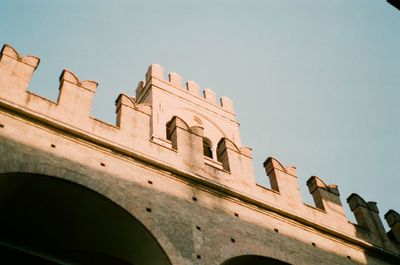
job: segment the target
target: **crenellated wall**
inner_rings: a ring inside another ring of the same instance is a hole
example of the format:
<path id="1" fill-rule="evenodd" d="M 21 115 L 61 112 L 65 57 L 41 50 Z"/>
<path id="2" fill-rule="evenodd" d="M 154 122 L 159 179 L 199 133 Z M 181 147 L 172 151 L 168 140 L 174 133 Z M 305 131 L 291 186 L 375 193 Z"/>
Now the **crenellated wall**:
<path id="1" fill-rule="evenodd" d="M 199 87 L 194 81 L 186 81 L 186 87 L 182 87 L 182 78 L 176 73 L 169 73 L 169 80 L 163 80 L 164 71 L 162 67 L 156 64 L 151 64 L 148 69 L 145 81 L 140 82 L 136 91 L 136 99 L 138 103 L 146 103 L 155 106 L 152 110 L 152 121 L 151 126 L 153 139 L 162 142 L 166 138 L 165 127 L 167 123 L 171 120 L 173 116 L 178 116 L 186 122 L 189 127 L 196 126 L 204 127 L 204 136 L 211 140 L 213 153 L 216 154 L 217 145 L 221 138 L 227 138 L 240 148 L 241 146 L 239 128 L 235 113 L 233 111 L 233 105 L 231 100 L 225 97 L 220 98 L 220 104 L 217 104 L 215 93 L 209 89 L 204 89 L 203 94 L 200 94 Z"/>
<path id="2" fill-rule="evenodd" d="M 124 157 L 138 161 L 158 170 L 169 173 L 197 188 L 201 191 L 207 190 L 221 198 L 229 197 L 232 201 L 256 212 L 269 213 L 270 218 L 286 222 L 288 228 L 285 235 L 302 242 L 308 242 L 297 229 L 321 236 L 344 246 L 350 246 L 361 253 L 372 253 L 375 258 L 386 255 L 388 260 L 400 260 L 400 216 L 392 209 L 384 215 L 391 229 L 386 233 L 375 202 L 367 202 L 355 193 L 346 199 L 358 223 L 352 224 L 347 218 L 342 204 L 338 187 L 334 185 L 327 185 L 320 177 L 312 176 L 306 183 L 315 202 L 315 207 L 303 203 L 295 167 L 282 165 L 277 159 L 270 157 L 263 164 L 270 183 L 270 189 L 257 184 L 254 177 L 251 148 L 243 147 L 240 140 L 239 125 L 230 99 L 222 97 L 218 103 L 214 92 L 206 88 L 201 95 L 199 87 L 194 81 L 187 81 L 186 86 L 182 86 L 182 79 L 177 73 L 169 73 L 168 80 L 164 80 L 164 69 L 156 64 L 150 65 L 145 76 L 145 80 L 140 82 L 136 90 L 136 98 L 122 94 L 116 100 L 116 125 L 108 124 L 90 116 L 97 83 L 93 81 L 82 81 L 70 71 L 64 70 L 60 76 L 59 96 L 57 102 L 53 102 L 28 91 L 29 82 L 40 61 L 37 57 L 19 55 L 17 51 L 9 45 L 4 45 L 0 55 L 0 102 L 2 117 L 0 121 L 2 128 L 9 125 L 4 123 L 13 116 L 38 124 L 47 130 L 60 130 L 65 138 L 77 139 Z M 0 136 L 18 141 L 17 135 L 9 134 L 0 128 Z M 205 140 L 210 146 L 211 154 L 205 156 L 204 149 Z M 266 229 L 274 230 L 274 221 L 265 224 Z M 248 210 L 238 211 L 237 216 L 246 215 Z M 360 258 L 358 262 L 367 263 Z M 330 248 L 328 242 L 325 249 Z"/>

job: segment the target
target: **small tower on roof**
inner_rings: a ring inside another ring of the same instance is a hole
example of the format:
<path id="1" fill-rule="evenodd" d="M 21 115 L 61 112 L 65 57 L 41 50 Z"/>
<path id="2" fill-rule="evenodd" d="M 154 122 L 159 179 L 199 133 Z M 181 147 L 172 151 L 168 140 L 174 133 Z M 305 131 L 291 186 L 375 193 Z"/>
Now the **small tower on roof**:
<path id="1" fill-rule="evenodd" d="M 217 147 L 220 140 L 224 138 L 229 140 L 239 148 L 241 147 L 239 128 L 239 124 L 236 120 L 236 116 L 234 111 L 232 102 L 229 98 L 223 97 L 217 102 L 215 93 L 209 89 L 204 89 L 203 93 L 200 93 L 198 85 L 193 81 L 187 81 L 186 86 L 182 86 L 182 79 L 177 73 L 169 73 L 169 80 L 163 80 L 164 71 L 162 67 L 156 64 L 150 65 L 146 74 L 146 80 L 139 83 L 136 93 L 136 103 L 146 103 L 152 106 L 151 131 L 151 137 L 153 141 L 158 142 L 162 144 L 169 140 L 168 131 L 169 124 L 175 115 L 184 121 L 188 127 L 198 126 L 204 129 L 203 133 L 205 149 L 205 155 L 215 159 L 217 156 Z"/>

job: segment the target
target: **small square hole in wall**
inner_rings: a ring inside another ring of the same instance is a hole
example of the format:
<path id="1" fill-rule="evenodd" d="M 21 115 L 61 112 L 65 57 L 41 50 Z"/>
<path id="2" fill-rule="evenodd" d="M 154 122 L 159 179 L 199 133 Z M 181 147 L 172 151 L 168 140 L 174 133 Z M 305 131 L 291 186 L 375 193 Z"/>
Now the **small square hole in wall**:
<path id="1" fill-rule="evenodd" d="M 196 197 L 192 197 L 193 202 L 194 201 L 197 201 L 197 198 Z"/>
<path id="2" fill-rule="evenodd" d="M 279 233 L 279 230 L 276 228 L 274 228 L 274 231 L 278 233 Z"/>
<path id="3" fill-rule="evenodd" d="M 350 261 L 351 260 L 351 256 L 348 255 L 347 257 Z"/>
<path id="4" fill-rule="evenodd" d="M 148 180 L 148 184 L 152 184 L 154 183 L 150 180 Z"/>
<path id="5" fill-rule="evenodd" d="M 312 242 L 312 246 L 314 246 L 315 248 L 316 244 L 317 243 Z"/>
<path id="6" fill-rule="evenodd" d="M 234 238 L 232 238 L 230 239 L 232 243 L 235 243 L 236 242 Z"/>
<path id="7" fill-rule="evenodd" d="M 100 165 L 103 167 L 105 167 L 105 163 L 101 162 Z"/>
<path id="8" fill-rule="evenodd" d="M 201 259 L 201 255 L 197 255 L 197 257 L 196 255 L 197 259 Z"/>
<path id="9" fill-rule="evenodd" d="M 238 213 L 234 213 L 235 218 L 236 217 L 239 217 L 239 214 Z"/>
<path id="10" fill-rule="evenodd" d="M 0 124 L 0 128 L 3 128 L 6 127 L 2 124 Z"/>
<path id="11" fill-rule="evenodd" d="M 200 231 L 201 231 L 201 227 L 200 226 L 196 226 L 196 229 Z"/>
<path id="12" fill-rule="evenodd" d="M 57 146 L 55 144 L 51 144 L 51 147 L 54 148 Z"/>
<path id="13" fill-rule="evenodd" d="M 147 213 L 148 212 L 152 212 L 152 209 L 150 208 L 146 208 Z"/>

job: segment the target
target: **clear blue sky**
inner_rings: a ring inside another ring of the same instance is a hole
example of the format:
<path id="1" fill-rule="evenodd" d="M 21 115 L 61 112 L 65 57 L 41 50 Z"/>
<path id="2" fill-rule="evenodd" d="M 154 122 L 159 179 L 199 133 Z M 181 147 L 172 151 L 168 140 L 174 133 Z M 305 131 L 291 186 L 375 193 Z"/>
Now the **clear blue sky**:
<path id="1" fill-rule="evenodd" d="M 109 122 L 114 122 L 114 100 L 120 92 L 133 95 L 137 82 L 143 79 L 147 66 L 152 63 L 159 63 L 168 72 L 176 71 L 186 80 L 194 80 L 202 87 L 210 87 L 220 96 L 224 95 L 233 99 L 241 127 L 242 143 L 253 148 L 257 179 L 264 184 L 266 179 L 262 165 L 267 156 L 274 156 L 284 163 L 297 166 L 305 201 L 311 202 L 305 183 L 310 175 L 319 175 L 329 184 L 339 185 L 345 207 L 349 213 L 345 200 L 354 191 L 367 200 L 377 201 L 382 215 L 390 208 L 400 211 L 400 173 L 396 170 L 400 165 L 400 12 L 382 0 L 346 0 L 324 1 L 317 0 L 211 1 L 120 1 L 2 0 L 0 7 L 0 42 L 10 44 L 23 54 L 38 55 L 42 60 L 29 89 L 54 101 L 58 93 L 58 78 L 63 68 L 71 69 L 82 79 L 91 79 L 100 82 L 95 100 L 93 115 Z"/>

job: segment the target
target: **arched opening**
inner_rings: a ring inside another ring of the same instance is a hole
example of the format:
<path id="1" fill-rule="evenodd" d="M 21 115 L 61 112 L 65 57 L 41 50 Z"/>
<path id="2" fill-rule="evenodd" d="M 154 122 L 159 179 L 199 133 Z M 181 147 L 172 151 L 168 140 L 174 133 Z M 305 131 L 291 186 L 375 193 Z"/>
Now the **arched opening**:
<path id="1" fill-rule="evenodd" d="M 48 176 L 18 173 L 0 175 L 0 264 L 70 264 L 161 265 L 172 265 L 167 256 L 151 233 L 135 218 L 124 209 L 103 196 L 78 184 Z"/>
<path id="2" fill-rule="evenodd" d="M 219 142 L 217 146 L 217 151 L 216 149 L 217 156 L 217 160 L 222 163 L 223 169 L 227 171 L 230 171 L 229 162 L 225 142 L 223 137 Z"/>
<path id="3" fill-rule="evenodd" d="M 208 138 L 204 137 L 203 138 L 203 152 L 204 156 L 208 157 L 212 159 L 213 158 L 212 145 L 211 141 Z"/>
<path id="4" fill-rule="evenodd" d="M 245 255 L 243 256 L 235 257 L 228 260 L 222 263 L 221 265 L 289 265 L 291 264 L 268 257 L 253 255 Z"/>
<path id="5" fill-rule="evenodd" d="M 166 123 L 166 139 L 171 141 L 172 139 L 172 131 L 171 126 L 172 120 Z"/>

